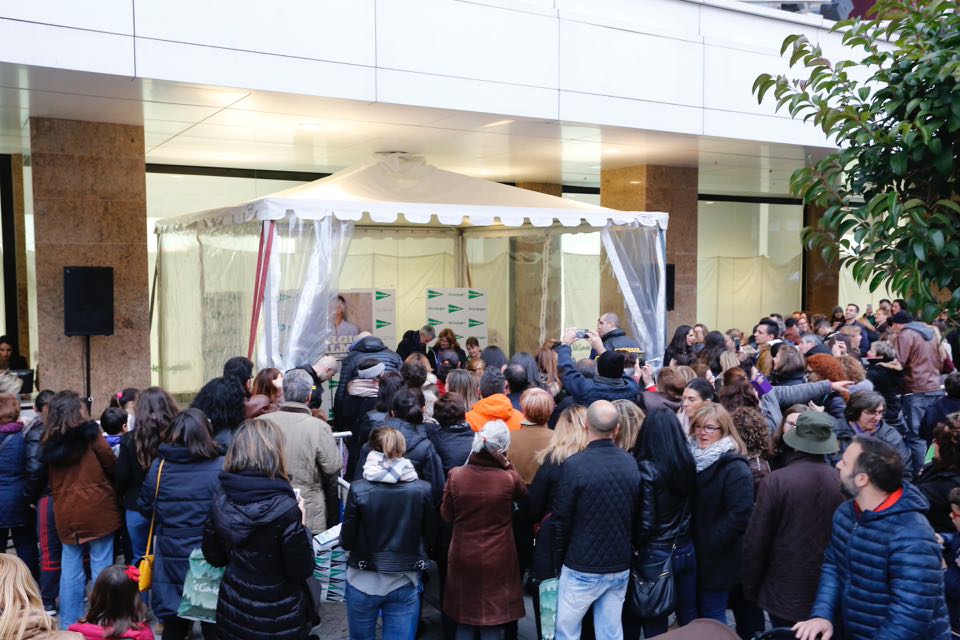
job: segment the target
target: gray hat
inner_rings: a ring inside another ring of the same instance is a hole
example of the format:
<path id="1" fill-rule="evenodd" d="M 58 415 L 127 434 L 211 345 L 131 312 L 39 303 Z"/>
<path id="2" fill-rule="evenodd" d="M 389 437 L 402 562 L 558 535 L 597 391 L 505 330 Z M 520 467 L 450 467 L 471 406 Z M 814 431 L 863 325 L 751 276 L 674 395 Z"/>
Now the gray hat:
<path id="1" fill-rule="evenodd" d="M 784 433 L 783 439 L 786 444 L 798 451 L 815 455 L 832 454 L 838 451 L 838 442 L 833 430 L 835 422 L 833 417 L 823 412 L 815 411 L 809 411 L 800 415 L 795 428 Z"/>

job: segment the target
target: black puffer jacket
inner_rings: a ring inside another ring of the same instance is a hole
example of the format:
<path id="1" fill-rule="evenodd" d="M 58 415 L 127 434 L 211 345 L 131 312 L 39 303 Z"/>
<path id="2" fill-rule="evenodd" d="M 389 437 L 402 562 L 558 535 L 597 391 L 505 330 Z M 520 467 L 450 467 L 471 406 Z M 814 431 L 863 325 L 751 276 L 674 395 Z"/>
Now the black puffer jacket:
<path id="1" fill-rule="evenodd" d="M 428 562 L 426 543 L 435 539 L 438 514 L 433 504 L 430 485 L 422 480 L 407 482 L 387 483 L 356 480 L 351 484 L 346 503 L 340 538 L 341 546 L 350 552 L 347 565 L 369 571 L 396 573 L 423 570 Z"/>
<path id="2" fill-rule="evenodd" d="M 126 510 L 137 510 L 139 496 L 147 471 L 138 463 L 134 431 L 129 431 L 121 437 L 114 482 L 117 493 L 121 499 L 123 506 Z"/>
<path id="3" fill-rule="evenodd" d="M 612 351 L 630 352 L 640 355 L 643 351 L 638 342 L 629 336 L 621 329 L 614 329 L 603 336 L 602 341 L 605 351 Z"/>
<path id="4" fill-rule="evenodd" d="M 884 420 L 894 426 L 901 421 L 901 391 L 903 376 L 903 371 L 881 366 L 880 362 L 889 362 L 891 358 L 885 358 L 873 362 L 867 369 L 867 379 L 873 383 L 875 391 L 883 396 L 885 405 Z"/>
<path id="5" fill-rule="evenodd" d="M 429 437 L 441 460 L 444 474 L 448 476 L 450 469 L 466 464 L 471 451 L 474 433 L 469 424 L 465 421 L 457 424 L 438 428 L 429 432 Z"/>
<path id="6" fill-rule="evenodd" d="M 634 547 L 642 552 L 646 549 L 670 549 L 676 541 L 679 548 L 691 540 L 692 496 L 677 492 L 661 478 L 655 466 L 648 460 L 640 460 L 638 464 L 641 479 L 640 492 L 640 506 L 635 527 Z"/>
<path id="7" fill-rule="evenodd" d="M 733 452 L 726 452 L 715 462 L 697 474 L 697 493 L 694 501 L 693 522 L 693 535 L 697 560 L 697 583 L 700 588 L 714 590 L 727 590 L 737 585 L 741 578 L 742 539 L 747 528 L 754 503 L 754 487 L 753 476 L 745 457 Z"/>
<path id="8" fill-rule="evenodd" d="M 343 410 L 343 403 L 347 394 L 347 384 L 356 377 L 357 368 L 362 361 L 368 358 L 384 363 L 386 371 L 399 371 L 402 364 L 401 357 L 387 348 L 379 337 L 369 336 L 362 339 L 353 345 L 342 361 L 339 380 L 336 391 L 334 403 L 334 420 Z"/>
<path id="9" fill-rule="evenodd" d="M 202 548 L 205 559 L 215 566 L 226 566 L 220 589 L 216 619 L 217 637 L 223 640 L 258 640 L 262 638 L 300 640 L 306 637 L 313 618 L 311 601 L 304 582 L 314 571 L 314 554 L 309 533 L 303 525 L 292 487 L 286 480 L 247 473 L 236 474 L 224 472 L 219 475 L 220 484 L 211 503 L 211 512 L 204 528 Z"/>
<path id="10" fill-rule="evenodd" d="M 954 488 L 960 486 L 960 473 L 945 469 L 943 469 L 936 461 L 925 466 L 920 473 L 914 484 L 927 499 L 930 506 L 926 514 L 928 521 L 937 533 L 954 533 L 956 529 L 950 516 L 951 512 L 951 505 L 948 498 L 950 491 Z"/>
<path id="11" fill-rule="evenodd" d="M 37 418 L 28 425 L 25 435 L 25 458 L 26 480 L 24 492 L 27 504 L 35 505 L 41 497 L 51 495 L 47 472 L 47 466 L 41 459 L 42 449 L 41 439 L 44 429 L 43 419 Z"/>

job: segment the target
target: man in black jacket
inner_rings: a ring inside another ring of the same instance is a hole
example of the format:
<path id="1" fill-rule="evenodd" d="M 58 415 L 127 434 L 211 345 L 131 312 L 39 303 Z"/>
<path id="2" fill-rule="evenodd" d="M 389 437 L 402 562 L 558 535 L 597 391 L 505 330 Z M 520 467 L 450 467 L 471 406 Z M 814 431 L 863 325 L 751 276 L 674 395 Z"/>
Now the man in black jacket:
<path id="1" fill-rule="evenodd" d="M 334 421 L 337 422 L 337 416 L 341 415 L 344 401 L 347 395 L 347 386 L 357 375 L 357 369 L 360 362 L 369 358 L 382 362 L 385 366 L 385 371 L 399 371 L 403 363 L 399 355 L 387 348 L 381 339 L 363 331 L 357 338 L 342 361 L 334 402 Z"/>
<path id="2" fill-rule="evenodd" d="M 582 618 L 590 606 L 594 605 L 594 622 L 597 638 L 622 638 L 621 613 L 628 583 L 635 515 L 639 508 L 640 472 L 634 459 L 614 443 L 619 429 L 617 408 L 607 400 L 597 400 L 588 409 L 586 430 L 589 443 L 583 451 L 571 457 L 564 463 L 553 514 L 555 552 L 554 567 L 561 567 L 559 583 L 556 640 L 580 638 Z"/>
<path id="3" fill-rule="evenodd" d="M 594 348 L 598 355 L 603 351 L 618 351 L 636 353 L 638 357 L 643 355 L 643 351 L 638 342 L 626 334 L 620 327 L 620 321 L 618 316 L 610 311 L 602 315 L 598 318 L 597 329 L 597 333 L 602 342 L 603 350 Z"/>

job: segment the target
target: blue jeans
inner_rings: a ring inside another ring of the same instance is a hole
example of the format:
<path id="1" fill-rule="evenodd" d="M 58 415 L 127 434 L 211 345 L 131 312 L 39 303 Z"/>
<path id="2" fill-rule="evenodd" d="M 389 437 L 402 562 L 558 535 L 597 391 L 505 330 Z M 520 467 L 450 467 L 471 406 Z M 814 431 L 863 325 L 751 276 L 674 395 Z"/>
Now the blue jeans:
<path id="1" fill-rule="evenodd" d="M 138 512 L 134 510 L 127 510 L 125 513 L 125 519 L 133 556 L 133 561 L 134 565 L 138 564 L 140 560 L 145 554 L 145 550 L 151 521 L 143 516 Z"/>
<path id="2" fill-rule="evenodd" d="M 407 584 L 383 596 L 369 595 L 355 588 L 348 582 L 346 588 L 346 598 L 349 636 L 351 640 L 368 640 L 376 637 L 377 618 L 382 615 L 382 640 L 413 640 L 417 631 L 420 604 L 419 599 L 419 589 L 412 584 Z"/>
<path id="3" fill-rule="evenodd" d="M 579 640 L 583 616 L 592 604 L 594 608 L 593 617 L 596 637 L 605 640 L 622 640 L 623 634 L 621 615 L 629 578 L 629 570 L 606 574 L 587 573 L 576 571 L 564 565 L 559 579 L 556 627 L 556 640 Z"/>
<path id="4" fill-rule="evenodd" d="M 671 565 L 676 595 L 676 614 L 679 626 L 686 625 L 698 617 L 696 581 L 696 557 L 693 543 L 689 542 L 675 550 Z M 667 633 L 669 616 L 641 620 L 645 638 L 650 638 Z M 625 638 L 639 638 L 637 620 L 628 615 L 627 610 L 625 606 L 624 619 Z M 648 550 L 647 557 L 649 563 L 662 562 L 669 554 L 669 549 Z"/>
<path id="5" fill-rule="evenodd" d="M 699 617 L 714 619 L 727 625 L 726 613 L 730 592 L 729 590 L 717 590 L 697 589 L 697 596 Z"/>
<path id="6" fill-rule="evenodd" d="M 940 397 L 945 395 L 945 391 L 930 391 L 932 392 L 906 394 L 902 395 L 902 409 L 907 429 L 904 439 L 910 451 L 913 470 L 913 477 L 916 478 L 923 466 L 928 444 L 919 434 L 923 418 L 928 408 L 934 405 Z"/>
<path id="7" fill-rule="evenodd" d="M 85 546 L 89 547 L 90 556 L 91 582 L 95 582 L 101 571 L 113 564 L 114 552 L 114 536 L 112 533 L 83 545 L 63 544 L 62 554 L 60 588 L 60 607 L 59 626 L 64 630 L 77 621 L 83 613 L 83 607 L 86 588 L 86 580 L 83 563 L 83 551 Z"/>

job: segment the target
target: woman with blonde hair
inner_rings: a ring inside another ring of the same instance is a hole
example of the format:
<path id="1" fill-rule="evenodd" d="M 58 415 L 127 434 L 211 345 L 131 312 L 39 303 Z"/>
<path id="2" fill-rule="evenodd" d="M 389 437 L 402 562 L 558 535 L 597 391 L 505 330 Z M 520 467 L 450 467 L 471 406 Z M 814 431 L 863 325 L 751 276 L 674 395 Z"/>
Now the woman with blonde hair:
<path id="1" fill-rule="evenodd" d="M 313 574 L 314 556 L 311 532 L 304 527 L 305 517 L 302 497 L 297 495 L 289 482 L 284 454 L 285 439 L 281 430 L 272 422 L 257 418 L 243 423 L 235 433 L 225 458 L 203 533 L 202 551 L 207 562 L 216 567 L 225 567 L 219 593 L 216 618 L 217 637 L 238 640 L 255 640 L 266 637 L 282 640 L 296 640 L 306 637 L 314 619 L 311 600 L 304 581 Z"/>
<path id="2" fill-rule="evenodd" d="M 745 456 L 747 449 L 728 412 L 720 403 L 705 403 L 693 416 L 689 447 L 697 469 L 696 491 L 693 506 L 693 535 L 697 561 L 697 597 L 699 616 L 725 622 L 728 601 L 731 591 L 740 584 L 741 551 L 743 534 L 746 530 L 754 503 L 753 475 Z"/>
<path id="3" fill-rule="evenodd" d="M 446 393 L 457 393 L 463 400 L 466 412 L 472 410 L 474 404 L 480 399 L 479 394 L 479 379 L 475 373 L 462 369 L 457 369 L 449 372 L 447 376 L 446 385 Z"/>
<path id="4" fill-rule="evenodd" d="M 619 431 L 615 440 L 616 445 L 628 452 L 632 452 L 636 443 L 638 436 L 645 418 L 645 413 L 633 401 L 622 399 L 612 401 L 617 410 L 619 418 Z"/>
<path id="5" fill-rule="evenodd" d="M 534 524 L 535 543 L 531 571 L 531 580 L 536 583 L 556 576 L 561 568 L 553 566 L 553 547 L 552 504 L 561 479 L 561 465 L 569 457 L 583 450 L 587 446 L 586 427 L 587 408 L 579 405 L 573 405 L 562 412 L 556 425 L 550 444 L 537 455 L 535 459 L 540 466 L 530 487 L 528 497 L 532 520 Z M 538 596 L 534 594 L 533 602 L 539 637 L 540 623 L 540 609 Z"/>
<path id="6" fill-rule="evenodd" d="M 39 590 L 26 565 L 14 555 L 0 552 L 0 637 L 4 640 L 83 640 L 83 635 L 76 633 L 56 630 L 56 622 L 45 613 Z"/>
<path id="7" fill-rule="evenodd" d="M 555 403 L 549 391 L 539 388 L 528 388 L 522 394 L 520 400 L 521 410 L 524 417 L 521 428 L 512 435 L 510 458 L 516 469 L 528 486 L 531 484 L 539 467 L 536 457 L 539 452 L 548 446 L 552 438 L 552 433 L 547 426 L 548 421 L 554 410 Z"/>

